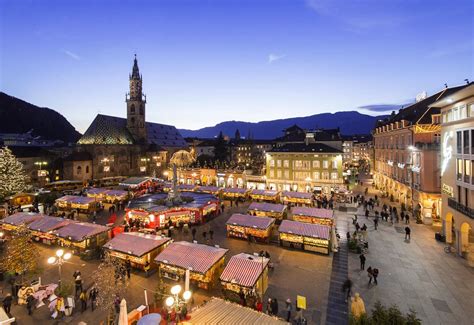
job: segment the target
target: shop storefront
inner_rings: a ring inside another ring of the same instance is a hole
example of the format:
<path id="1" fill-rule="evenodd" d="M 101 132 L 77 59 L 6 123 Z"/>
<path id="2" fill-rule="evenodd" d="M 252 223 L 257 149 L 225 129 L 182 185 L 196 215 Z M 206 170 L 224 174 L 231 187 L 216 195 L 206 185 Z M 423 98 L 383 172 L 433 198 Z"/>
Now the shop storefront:
<path id="1" fill-rule="evenodd" d="M 324 225 L 304 223 L 296 221 L 284 220 L 278 229 L 279 233 L 280 245 L 282 246 L 321 253 L 325 254 L 329 254 L 330 250 L 330 227 Z"/>
<path id="2" fill-rule="evenodd" d="M 107 242 L 110 237 L 110 228 L 101 225 L 81 222 L 73 222 L 52 232 L 57 238 L 60 245 L 68 247 L 76 251 L 81 252 L 103 246 Z"/>
<path id="3" fill-rule="evenodd" d="M 259 190 L 255 189 L 250 192 L 250 198 L 255 201 L 264 201 L 271 202 L 275 203 L 279 201 L 279 193 L 278 191 L 266 190 Z"/>
<path id="4" fill-rule="evenodd" d="M 42 218 L 34 221 L 27 226 L 31 233 L 33 238 L 36 242 L 40 242 L 49 245 L 53 245 L 56 241 L 56 237 L 52 232 L 75 221 L 58 217 L 48 216 L 43 216 Z"/>
<path id="5" fill-rule="evenodd" d="M 305 207 L 295 207 L 291 209 L 292 215 L 292 219 L 295 221 L 325 225 L 332 227 L 334 223 L 334 211 L 330 209 L 313 208 Z"/>
<path id="6" fill-rule="evenodd" d="M 230 237 L 246 239 L 252 238 L 258 241 L 269 242 L 272 232 L 272 228 L 275 222 L 275 219 L 266 217 L 259 217 L 250 215 L 238 214 L 233 214 L 228 220 L 226 224 L 227 232 L 227 236 Z"/>
<path id="7" fill-rule="evenodd" d="M 69 212 L 76 211 L 80 213 L 89 214 L 93 213 L 93 212 L 98 210 L 98 203 L 95 198 L 89 197 L 68 195 L 57 199 L 55 203 L 59 211 Z"/>
<path id="8" fill-rule="evenodd" d="M 11 231 L 15 230 L 21 225 L 27 225 L 37 220 L 39 220 L 45 217 L 45 215 L 37 213 L 27 212 L 19 212 L 12 215 L 8 216 L 0 221 L 3 230 L 7 231 Z"/>
<path id="9" fill-rule="evenodd" d="M 257 202 L 252 202 L 249 207 L 247 211 L 248 214 L 261 217 L 269 217 L 274 218 L 278 221 L 285 219 L 287 214 L 287 207 L 282 204 L 267 203 Z"/>
<path id="10" fill-rule="evenodd" d="M 238 200 L 236 199 L 246 200 L 248 197 L 250 190 L 243 188 L 224 188 L 222 192 L 222 195 L 224 199 L 231 200 Z"/>
<path id="11" fill-rule="evenodd" d="M 283 191 L 280 196 L 280 199 L 283 204 L 297 205 L 302 206 L 313 206 L 313 196 L 311 193 L 299 192 L 287 191 Z"/>

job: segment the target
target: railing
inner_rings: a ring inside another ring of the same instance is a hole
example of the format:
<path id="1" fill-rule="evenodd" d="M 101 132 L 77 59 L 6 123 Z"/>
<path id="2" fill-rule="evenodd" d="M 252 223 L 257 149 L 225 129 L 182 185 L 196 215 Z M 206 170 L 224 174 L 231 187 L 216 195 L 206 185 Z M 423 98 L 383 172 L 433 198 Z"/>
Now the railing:
<path id="1" fill-rule="evenodd" d="M 474 209 L 468 207 L 458 202 L 454 199 L 452 198 L 448 198 L 448 206 L 463 214 L 472 219 L 474 219 Z"/>

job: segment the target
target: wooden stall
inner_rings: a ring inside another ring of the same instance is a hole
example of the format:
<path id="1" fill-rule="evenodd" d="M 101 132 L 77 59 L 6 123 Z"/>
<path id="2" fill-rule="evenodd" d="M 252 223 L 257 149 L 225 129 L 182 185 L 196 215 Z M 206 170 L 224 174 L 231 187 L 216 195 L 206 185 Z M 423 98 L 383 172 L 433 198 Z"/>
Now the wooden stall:
<path id="1" fill-rule="evenodd" d="M 103 246 L 111 256 L 118 258 L 125 261 L 130 260 L 132 267 L 143 270 L 145 270 L 146 264 L 151 266 L 156 256 L 165 248 L 169 245 L 171 238 L 136 232 L 124 232 L 117 235 Z"/>
<path id="2" fill-rule="evenodd" d="M 232 299 L 239 299 L 239 294 L 242 290 L 246 296 L 254 296 L 258 295 L 262 296 L 266 291 L 268 287 L 268 269 L 269 259 L 261 256 L 257 256 L 244 253 L 240 253 L 231 257 L 220 277 L 221 284 L 225 292 L 226 297 Z"/>
<path id="3" fill-rule="evenodd" d="M 274 190 L 265 190 L 253 189 L 249 194 L 251 199 L 255 201 L 264 201 L 271 202 L 275 203 L 279 201 L 279 192 Z"/>
<path id="4" fill-rule="evenodd" d="M 44 216 L 43 218 L 36 220 L 32 222 L 26 227 L 30 230 L 34 240 L 38 242 L 41 242 L 48 245 L 54 244 L 56 240 L 56 236 L 52 232 L 55 230 L 65 226 L 73 222 L 72 220 L 58 217 L 48 216 Z"/>
<path id="5" fill-rule="evenodd" d="M 279 232 L 280 245 L 304 250 L 317 252 L 325 254 L 329 254 L 330 250 L 330 227 L 325 225 L 304 223 L 296 221 L 287 220 L 283 220 L 278 230 Z"/>
<path id="6" fill-rule="evenodd" d="M 267 203 L 259 202 L 252 202 L 247 210 L 248 214 L 261 217 L 268 217 L 275 218 L 279 224 L 282 220 L 286 218 L 287 212 L 287 207 L 282 204 Z"/>
<path id="7" fill-rule="evenodd" d="M 18 193 L 14 195 L 7 198 L 8 201 L 10 206 L 19 207 L 25 206 L 29 206 L 33 204 L 35 200 L 36 196 L 34 194 L 26 193 Z"/>
<path id="8" fill-rule="evenodd" d="M 311 193 L 297 192 L 287 191 L 283 191 L 280 196 L 280 201 L 285 204 L 296 205 L 314 206 L 313 205 L 313 196 Z"/>
<path id="9" fill-rule="evenodd" d="M 19 212 L 14 214 L 13 214 L 4 218 L 4 219 L 0 220 L 0 222 L 2 225 L 2 229 L 6 231 L 11 231 L 15 230 L 21 225 L 27 225 L 37 220 L 44 218 L 45 216 L 46 215 L 37 213 L 29 212 Z"/>
<path id="10" fill-rule="evenodd" d="M 75 210 L 81 213 L 90 214 L 98 210 L 98 203 L 95 198 L 90 197 L 70 195 L 67 195 L 57 199 L 55 203 L 59 211 L 71 211 Z"/>
<path id="11" fill-rule="evenodd" d="M 159 180 L 151 177 L 131 177 L 126 179 L 119 183 L 119 185 L 129 192 L 132 197 L 138 197 L 146 193 L 154 192 L 157 188 L 161 188 L 163 186 Z"/>
<path id="12" fill-rule="evenodd" d="M 294 221 L 298 221 L 307 223 L 311 223 L 325 225 L 333 227 L 334 221 L 334 212 L 332 209 L 328 209 L 305 207 L 293 207 L 292 210 L 292 217 Z"/>
<path id="13" fill-rule="evenodd" d="M 197 193 L 202 193 L 211 194 L 217 196 L 222 192 L 222 188 L 215 186 L 196 186 L 194 190 Z"/>
<path id="14" fill-rule="evenodd" d="M 190 281 L 197 284 L 201 288 L 208 289 L 214 286 L 218 281 L 219 275 L 222 271 L 224 267 L 225 255 L 228 249 L 182 241 L 172 243 L 166 248 L 155 258 L 155 262 L 159 265 L 160 272 L 162 276 L 172 279 L 176 281 L 180 280 L 184 280 L 186 271 L 189 270 L 190 274 Z"/>
<path id="15" fill-rule="evenodd" d="M 223 198 L 228 200 L 232 200 L 243 199 L 243 200 L 247 199 L 250 191 L 249 189 L 241 188 L 223 188 L 222 193 Z"/>
<path id="16" fill-rule="evenodd" d="M 266 217 L 259 217 L 250 215 L 238 214 L 233 214 L 228 220 L 226 224 L 227 232 L 228 237 L 242 238 L 246 239 L 253 238 L 260 241 L 269 242 L 272 232 L 272 228 L 275 222 L 275 219 Z"/>
<path id="17" fill-rule="evenodd" d="M 78 222 L 72 222 L 52 232 L 57 238 L 61 246 L 66 246 L 81 252 L 98 247 L 102 247 L 108 240 L 110 236 L 110 230 L 108 227 L 92 223 Z"/>

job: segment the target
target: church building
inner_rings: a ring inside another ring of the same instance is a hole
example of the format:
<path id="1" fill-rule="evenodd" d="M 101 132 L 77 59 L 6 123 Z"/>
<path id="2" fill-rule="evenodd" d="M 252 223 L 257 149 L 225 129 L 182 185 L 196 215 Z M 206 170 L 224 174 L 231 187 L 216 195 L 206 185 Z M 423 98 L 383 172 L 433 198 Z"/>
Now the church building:
<path id="1" fill-rule="evenodd" d="M 73 159 L 72 170 L 66 173 L 70 179 L 86 181 L 106 177 L 119 176 L 155 175 L 159 178 L 166 168 L 167 163 L 174 152 L 187 148 L 187 144 L 175 126 L 146 122 L 146 96 L 143 92 L 142 87 L 143 78 L 140 73 L 136 56 L 135 57 L 132 72 L 129 76 L 130 91 L 126 95 L 127 118 L 98 114 L 84 134 L 77 143 L 76 152 L 87 153 L 89 155 L 75 155 L 66 159 Z M 75 157 L 91 157 L 83 161 L 76 161 Z"/>

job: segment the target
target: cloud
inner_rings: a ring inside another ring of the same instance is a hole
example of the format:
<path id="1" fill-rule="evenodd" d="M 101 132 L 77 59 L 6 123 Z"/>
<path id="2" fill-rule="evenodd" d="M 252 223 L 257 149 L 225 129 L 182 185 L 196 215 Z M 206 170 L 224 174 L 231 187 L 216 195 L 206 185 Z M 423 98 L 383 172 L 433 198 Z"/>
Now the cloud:
<path id="1" fill-rule="evenodd" d="M 268 63 L 271 64 L 286 57 L 286 55 L 282 54 L 284 55 L 279 55 L 271 53 L 270 55 L 269 53 L 268 59 Z"/>
<path id="2" fill-rule="evenodd" d="M 386 112 L 397 111 L 401 108 L 405 106 L 406 105 L 392 104 L 375 104 L 371 105 L 367 105 L 358 107 L 359 109 L 363 109 L 374 112 Z"/>
<path id="3" fill-rule="evenodd" d="M 71 58 L 75 60 L 80 61 L 81 59 L 82 58 L 78 55 L 68 50 L 63 49 L 62 52 Z"/>

